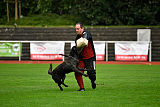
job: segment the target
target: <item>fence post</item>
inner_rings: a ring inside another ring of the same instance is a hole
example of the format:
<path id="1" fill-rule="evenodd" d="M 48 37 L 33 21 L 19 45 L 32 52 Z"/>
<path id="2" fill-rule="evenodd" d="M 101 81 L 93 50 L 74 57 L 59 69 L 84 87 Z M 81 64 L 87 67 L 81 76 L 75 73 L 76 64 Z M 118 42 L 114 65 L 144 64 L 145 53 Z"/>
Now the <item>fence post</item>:
<path id="1" fill-rule="evenodd" d="M 108 42 L 107 41 L 105 42 L 106 46 L 106 54 L 105 52 L 106 57 L 106 61 L 108 61 Z"/>
<path id="2" fill-rule="evenodd" d="M 152 58 L 151 59 L 152 55 L 152 51 L 151 48 L 152 50 L 151 45 L 151 40 L 149 43 L 149 62 L 151 62 Z"/>
<path id="3" fill-rule="evenodd" d="M 19 61 L 21 61 L 21 41 L 19 41 Z"/>

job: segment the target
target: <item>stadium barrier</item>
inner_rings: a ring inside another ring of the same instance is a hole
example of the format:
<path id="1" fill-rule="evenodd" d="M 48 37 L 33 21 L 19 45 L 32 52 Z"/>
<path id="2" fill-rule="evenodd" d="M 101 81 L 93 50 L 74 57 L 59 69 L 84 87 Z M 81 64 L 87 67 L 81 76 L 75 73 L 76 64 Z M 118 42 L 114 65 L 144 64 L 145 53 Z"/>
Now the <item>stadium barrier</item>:
<path id="1" fill-rule="evenodd" d="M 151 49 L 152 45 L 151 46 L 152 42 L 150 41 L 94 41 L 94 43 L 105 43 L 105 51 L 106 61 L 108 61 L 108 56 L 109 58 L 108 54 L 109 50 L 108 52 L 108 44 L 112 43 L 116 44 L 114 43 L 136 43 L 134 42 L 139 43 L 148 43 L 149 45 L 149 49 L 148 47 L 149 52 L 148 57 L 149 55 L 149 62 L 151 62 L 152 61 L 151 56 L 152 58 L 152 53 Z M 0 41 L 0 43 L 19 43 L 19 48 L 20 46 L 19 51 L 19 61 L 21 61 L 21 47 L 22 49 L 21 45 L 22 47 L 21 43 L 37 43 L 35 42 L 39 43 L 43 42 L 42 43 L 48 42 L 46 43 L 58 42 L 56 41 Z M 75 41 L 61 41 L 65 43 L 70 43 L 70 44 L 74 42 Z M 64 58 L 63 59 L 64 61 Z"/>

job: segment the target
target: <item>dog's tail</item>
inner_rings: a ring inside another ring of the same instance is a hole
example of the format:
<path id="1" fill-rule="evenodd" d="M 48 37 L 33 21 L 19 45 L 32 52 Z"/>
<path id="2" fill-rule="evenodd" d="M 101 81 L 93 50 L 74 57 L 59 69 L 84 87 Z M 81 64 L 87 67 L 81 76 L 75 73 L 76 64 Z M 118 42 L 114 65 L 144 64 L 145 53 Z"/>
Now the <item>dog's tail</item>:
<path id="1" fill-rule="evenodd" d="M 48 71 L 48 74 L 52 75 L 52 64 L 50 64 L 50 67 Z"/>
<path id="2" fill-rule="evenodd" d="M 60 55 L 67 57 L 69 57 L 69 55 L 59 54 Z"/>

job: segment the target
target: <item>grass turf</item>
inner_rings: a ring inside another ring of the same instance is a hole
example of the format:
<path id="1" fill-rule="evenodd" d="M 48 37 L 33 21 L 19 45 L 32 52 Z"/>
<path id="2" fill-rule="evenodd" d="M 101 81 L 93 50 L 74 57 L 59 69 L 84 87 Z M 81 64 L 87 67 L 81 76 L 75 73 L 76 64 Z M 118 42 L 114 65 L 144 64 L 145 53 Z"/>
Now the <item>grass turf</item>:
<path id="1" fill-rule="evenodd" d="M 77 84 L 73 73 L 66 75 L 65 83 L 70 87 L 64 87 L 64 92 L 60 91 L 57 85 L 52 81 L 51 76 L 47 74 L 49 64 L 0 64 L 0 106 L 3 107 L 12 107 L 10 106 L 17 107 L 57 107 L 92 107 L 159 107 L 160 103 L 159 98 L 160 100 L 160 65 L 108 65 L 100 64 L 102 65 L 97 64 L 97 87 L 95 90 L 91 88 L 90 79 L 83 77 L 86 90 L 85 92 L 79 92 L 77 91 L 79 88 Z M 53 66 L 57 66 L 55 63 Z"/>

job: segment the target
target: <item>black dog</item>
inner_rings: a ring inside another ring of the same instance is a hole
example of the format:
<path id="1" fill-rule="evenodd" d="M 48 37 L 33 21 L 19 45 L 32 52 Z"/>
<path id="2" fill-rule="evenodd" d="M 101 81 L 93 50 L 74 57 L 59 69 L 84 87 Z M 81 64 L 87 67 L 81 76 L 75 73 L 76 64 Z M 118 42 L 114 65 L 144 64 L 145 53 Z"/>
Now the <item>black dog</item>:
<path id="1" fill-rule="evenodd" d="M 54 83 L 57 83 L 61 91 L 63 91 L 63 89 L 61 86 L 62 83 L 65 87 L 68 87 L 68 85 L 64 84 L 65 76 L 66 78 L 65 74 L 72 72 L 77 72 L 81 74 L 86 77 L 89 76 L 85 74 L 80 71 L 87 71 L 87 69 L 83 69 L 78 67 L 78 61 L 79 63 L 78 58 L 78 54 L 77 49 L 74 45 L 71 50 L 69 56 L 67 55 L 62 55 L 66 57 L 68 58 L 64 61 L 64 62 L 59 65 L 52 71 L 52 64 L 50 64 L 50 67 L 48 71 L 48 74 L 52 75 L 52 79 L 56 82 Z M 59 54 L 61 55 L 63 54 Z"/>

